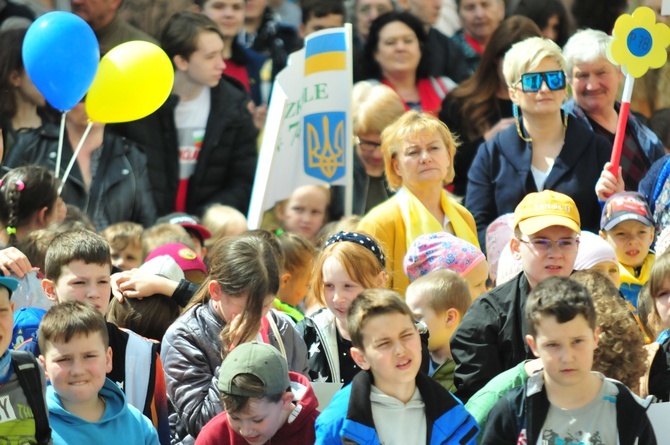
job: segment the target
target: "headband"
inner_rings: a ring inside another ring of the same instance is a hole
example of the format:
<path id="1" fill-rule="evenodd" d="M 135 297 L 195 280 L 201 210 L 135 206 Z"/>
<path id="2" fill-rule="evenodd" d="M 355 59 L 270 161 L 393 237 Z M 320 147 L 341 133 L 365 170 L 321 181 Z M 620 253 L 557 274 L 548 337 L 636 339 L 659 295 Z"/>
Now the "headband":
<path id="1" fill-rule="evenodd" d="M 324 244 L 324 249 L 332 244 L 345 241 L 355 243 L 361 245 L 372 252 L 381 264 L 382 268 L 386 267 L 384 254 L 378 244 L 368 236 L 354 232 L 347 232 L 341 231 L 330 236 Z"/>

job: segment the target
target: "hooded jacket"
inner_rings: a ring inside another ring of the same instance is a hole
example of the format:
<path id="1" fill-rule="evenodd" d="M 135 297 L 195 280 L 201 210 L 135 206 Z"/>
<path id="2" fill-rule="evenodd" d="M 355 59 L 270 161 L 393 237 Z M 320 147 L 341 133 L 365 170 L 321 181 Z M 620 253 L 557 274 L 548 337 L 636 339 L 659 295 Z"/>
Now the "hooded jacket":
<path id="1" fill-rule="evenodd" d="M 317 410 L 318 401 L 306 377 L 297 373 L 289 372 L 290 381 L 296 407 L 292 413 L 293 419 L 283 424 L 271 439 L 272 445 L 284 445 L 313 444 L 315 440 L 314 423 L 319 414 Z M 227 414 L 223 412 L 211 420 L 201 431 L 196 440 L 196 445 L 247 445 L 248 443 L 238 432 L 232 429 L 229 423 Z"/>
<path id="2" fill-rule="evenodd" d="M 103 417 L 97 422 L 89 422 L 65 410 L 52 385 L 47 388 L 47 404 L 50 416 L 49 420 L 53 431 L 52 434 L 54 445 L 90 444 L 103 445 L 117 445 L 121 442 L 125 445 L 159 445 L 158 436 L 150 420 L 143 415 L 139 410 L 127 404 L 123 392 L 111 380 L 107 379 L 99 393 L 106 405 Z"/>

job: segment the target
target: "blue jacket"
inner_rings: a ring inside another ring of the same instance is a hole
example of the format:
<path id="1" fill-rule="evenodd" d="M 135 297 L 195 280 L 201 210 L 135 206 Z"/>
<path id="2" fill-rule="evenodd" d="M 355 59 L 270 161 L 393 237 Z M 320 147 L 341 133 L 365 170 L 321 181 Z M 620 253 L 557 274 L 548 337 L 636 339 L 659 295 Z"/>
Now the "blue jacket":
<path id="1" fill-rule="evenodd" d="M 350 385 L 346 386 L 335 395 L 330 404 L 317 419 L 315 424 L 317 445 L 343 444 L 380 445 L 379 439 L 373 421 L 370 397 L 372 378 L 371 372 L 362 372 L 357 374 Z M 450 444 L 476 444 L 475 439 L 480 430 L 478 425 L 457 399 L 438 383 L 423 373 L 418 373 L 416 383 L 425 404 L 427 427 L 427 445 Z"/>
<path id="2" fill-rule="evenodd" d="M 538 191 L 531 172 L 532 144 L 523 141 L 518 135 L 515 126 L 511 125 L 480 146 L 468 174 L 468 184 L 465 199 L 465 206 L 472 214 L 476 222 L 481 247 L 485 245 L 485 233 L 488 226 L 495 218 L 506 213 L 513 213 L 520 201 L 529 193 Z M 580 214 L 582 229 L 597 233 L 600 228 L 601 211 L 595 191 L 595 186 L 605 163 L 610 159 L 611 145 L 602 137 L 593 133 L 580 122 L 571 116 L 568 121 L 564 144 L 546 180 L 544 188 L 566 194 L 574 200 Z"/>
<path id="3" fill-rule="evenodd" d="M 650 165 L 660 158 L 664 156 L 665 153 L 663 145 L 654 132 L 640 122 L 633 113 L 629 113 L 627 124 L 630 126 L 635 137 Z M 571 98 L 562 105 L 563 110 L 578 119 L 592 131 L 594 130 L 586 115 L 573 98 Z M 620 103 L 616 102 L 614 106 L 618 114 L 620 107 Z"/>
<path id="4" fill-rule="evenodd" d="M 47 388 L 47 403 L 49 411 L 49 419 L 53 432 L 54 445 L 82 444 L 113 445 L 121 443 L 128 445 L 159 445 L 158 435 L 150 420 L 135 408 L 127 404 L 123 393 L 112 380 L 106 379 L 105 383 L 99 392 L 99 396 L 103 398 L 106 405 L 103 417 L 97 422 L 88 422 L 64 409 L 52 385 Z"/>

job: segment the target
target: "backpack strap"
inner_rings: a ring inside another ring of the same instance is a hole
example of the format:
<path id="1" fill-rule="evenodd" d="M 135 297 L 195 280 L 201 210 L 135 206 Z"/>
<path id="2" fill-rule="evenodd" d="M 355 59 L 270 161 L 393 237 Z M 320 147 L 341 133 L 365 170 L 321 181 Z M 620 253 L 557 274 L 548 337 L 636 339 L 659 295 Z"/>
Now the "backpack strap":
<path id="1" fill-rule="evenodd" d="M 16 374 L 33 413 L 35 424 L 35 436 L 38 444 L 49 444 L 51 440 L 51 430 L 48 419 L 46 404 L 44 398 L 44 389 L 42 385 L 43 372 L 39 366 L 35 357 L 30 352 L 10 350 L 13 368 Z"/>

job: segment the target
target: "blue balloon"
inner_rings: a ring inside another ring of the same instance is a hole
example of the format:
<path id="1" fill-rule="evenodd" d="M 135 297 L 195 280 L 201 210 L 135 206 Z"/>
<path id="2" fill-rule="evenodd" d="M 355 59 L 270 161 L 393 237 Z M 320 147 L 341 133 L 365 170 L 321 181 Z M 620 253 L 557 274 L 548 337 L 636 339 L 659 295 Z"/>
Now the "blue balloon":
<path id="1" fill-rule="evenodd" d="M 25 70 L 36 87 L 53 107 L 61 111 L 70 110 L 83 99 L 94 79 L 100 59 L 100 50 L 96 36 L 88 24 L 78 16 L 68 12 L 58 11 L 45 14 L 32 23 L 27 32 L 23 43 L 22 54 Z"/>

